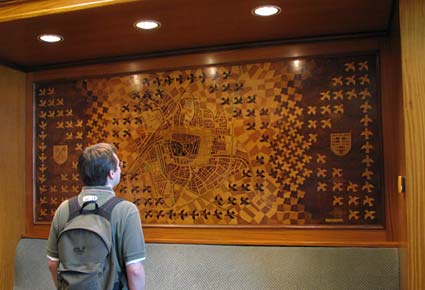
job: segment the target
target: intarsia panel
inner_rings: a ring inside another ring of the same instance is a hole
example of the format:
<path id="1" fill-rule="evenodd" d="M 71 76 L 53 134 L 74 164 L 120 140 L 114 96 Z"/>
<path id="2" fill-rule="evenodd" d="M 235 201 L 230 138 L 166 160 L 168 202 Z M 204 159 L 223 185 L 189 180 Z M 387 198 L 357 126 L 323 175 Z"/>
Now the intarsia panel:
<path id="1" fill-rule="evenodd" d="M 77 174 L 77 159 L 84 147 L 100 142 L 110 142 L 117 146 L 123 165 L 121 183 L 115 190 L 118 195 L 138 205 L 144 225 L 186 225 L 283 226 L 287 225 L 382 226 L 384 213 L 382 155 L 377 55 L 366 55 L 280 59 L 250 63 L 208 66 L 67 81 L 35 83 L 35 131 L 34 166 L 35 222 L 49 222 L 61 201 L 79 193 L 82 185 Z"/>

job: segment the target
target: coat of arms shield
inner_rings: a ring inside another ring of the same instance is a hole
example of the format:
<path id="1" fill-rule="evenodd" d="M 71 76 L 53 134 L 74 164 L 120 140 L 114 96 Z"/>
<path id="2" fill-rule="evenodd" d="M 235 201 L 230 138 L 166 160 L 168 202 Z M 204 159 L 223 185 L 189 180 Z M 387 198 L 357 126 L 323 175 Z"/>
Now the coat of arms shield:
<path id="1" fill-rule="evenodd" d="M 339 156 L 343 156 L 349 153 L 351 149 L 352 144 L 351 139 L 351 132 L 344 132 L 342 133 L 331 133 L 330 136 L 330 146 L 331 150 L 335 155 Z"/>
<path id="2" fill-rule="evenodd" d="M 65 163 L 68 157 L 68 146 L 66 145 L 54 145 L 53 148 L 53 157 L 54 161 L 58 164 L 62 164 Z"/>

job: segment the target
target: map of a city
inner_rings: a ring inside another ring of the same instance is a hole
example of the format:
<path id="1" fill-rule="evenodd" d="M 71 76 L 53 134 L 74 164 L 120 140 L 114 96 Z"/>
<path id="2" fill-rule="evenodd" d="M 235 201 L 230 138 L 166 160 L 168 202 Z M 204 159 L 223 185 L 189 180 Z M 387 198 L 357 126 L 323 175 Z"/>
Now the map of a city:
<path id="1" fill-rule="evenodd" d="M 37 83 L 35 89 L 35 221 L 41 223 L 51 221 L 55 210 L 62 201 L 79 193 L 81 186 L 76 167 L 78 157 L 85 146 L 101 142 L 115 143 L 123 164 L 121 183 L 115 190 L 118 195 L 138 205 L 144 225 L 185 225 L 284 226 L 293 225 L 372 226 L 383 225 L 382 146 L 381 141 L 379 93 L 376 55 L 351 56 L 317 57 L 189 68 L 96 78 Z"/>

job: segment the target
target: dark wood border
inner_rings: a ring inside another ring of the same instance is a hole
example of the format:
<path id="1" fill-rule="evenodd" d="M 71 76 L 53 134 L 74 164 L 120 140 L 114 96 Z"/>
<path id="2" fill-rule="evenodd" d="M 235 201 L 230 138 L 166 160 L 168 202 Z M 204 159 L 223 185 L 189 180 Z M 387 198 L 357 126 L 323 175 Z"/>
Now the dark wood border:
<path id="1" fill-rule="evenodd" d="M 26 210 L 27 211 L 25 237 L 47 238 L 49 225 L 35 224 L 33 220 L 33 145 L 33 100 L 32 83 L 38 82 L 99 76 L 157 70 L 163 70 L 204 65 L 215 65 L 228 63 L 264 60 L 276 58 L 290 58 L 336 54 L 358 53 L 374 51 L 380 52 L 383 48 L 383 39 L 360 39 L 352 40 L 296 44 L 214 52 L 208 52 L 190 55 L 173 56 L 131 61 L 111 64 L 104 64 L 44 71 L 28 74 L 27 83 L 27 131 L 26 135 L 27 145 L 26 153 L 27 163 L 27 178 L 26 182 L 27 194 Z M 338 228 L 334 229 L 321 227 L 283 228 L 228 228 L 206 227 L 169 227 L 148 225 L 144 229 L 146 242 L 185 243 L 236 244 L 291 245 L 382 246 L 397 246 L 399 242 L 394 239 L 394 231 L 391 219 L 393 209 L 388 204 L 392 194 L 388 189 L 394 189 L 393 185 L 388 186 L 389 180 L 387 174 L 393 174 L 394 170 L 387 170 L 387 159 L 397 158 L 401 153 L 395 153 L 384 149 L 385 196 L 386 220 L 386 229 L 366 228 Z M 393 138 L 384 125 L 383 134 L 384 142 Z M 392 105 L 381 100 L 383 113 Z M 384 59 L 380 62 L 381 70 L 391 59 Z M 381 99 L 385 98 L 389 91 L 381 90 Z M 380 78 L 382 87 L 389 85 Z M 386 114 L 384 121 L 389 119 Z"/>

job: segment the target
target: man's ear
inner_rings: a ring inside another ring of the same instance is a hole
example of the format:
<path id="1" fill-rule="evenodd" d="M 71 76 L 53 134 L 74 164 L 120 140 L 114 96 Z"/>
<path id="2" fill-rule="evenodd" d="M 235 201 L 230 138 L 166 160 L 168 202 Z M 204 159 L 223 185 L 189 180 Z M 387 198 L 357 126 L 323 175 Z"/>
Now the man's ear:
<path id="1" fill-rule="evenodd" d="M 108 178 L 110 179 L 113 179 L 115 172 L 112 170 L 110 170 L 108 174 Z"/>

